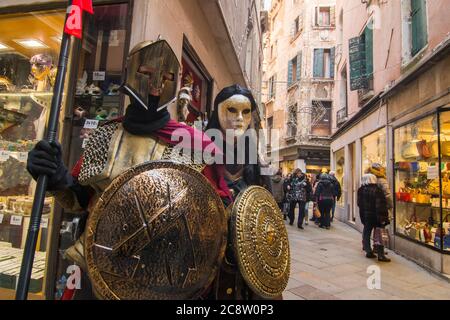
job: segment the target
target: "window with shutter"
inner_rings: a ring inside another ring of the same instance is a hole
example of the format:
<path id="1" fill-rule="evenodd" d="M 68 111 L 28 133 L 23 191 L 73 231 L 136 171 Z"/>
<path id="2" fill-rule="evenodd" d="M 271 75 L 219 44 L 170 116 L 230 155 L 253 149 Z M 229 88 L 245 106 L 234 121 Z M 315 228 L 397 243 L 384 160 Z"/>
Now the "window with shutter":
<path id="1" fill-rule="evenodd" d="M 319 7 L 314 7 L 314 13 L 313 13 L 314 15 L 312 21 L 313 19 L 313 26 L 318 26 L 319 24 L 318 17 L 319 19 Z"/>
<path id="2" fill-rule="evenodd" d="M 331 6 L 333 7 L 330 7 L 330 19 L 331 23 L 330 23 L 332 27 L 336 26 L 336 17 L 335 6 Z"/>
<path id="3" fill-rule="evenodd" d="M 324 77 L 324 63 L 323 65 L 324 57 L 324 49 L 314 49 L 314 62 L 313 73 L 313 77 Z"/>
<path id="4" fill-rule="evenodd" d="M 299 81 L 301 77 L 301 72 L 302 58 L 302 54 L 300 51 L 297 56 L 297 64 L 296 77 L 296 81 Z"/>
<path id="5" fill-rule="evenodd" d="M 361 36 L 353 38 L 349 40 L 349 50 L 350 72 L 350 85 L 351 91 L 368 88 L 366 73 L 366 69 L 365 36 L 364 32 Z"/>
<path id="6" fill-rule="evenodd" d="M 366 68 L 365 73 L 368 78 L 373 75 L 373 21 L 369 22 L 364 32 L 365 44 L 365 54 Z"/>
<path id="7" fill-rule="evenodd" d="M 289 62 L 288 60 L 288 87 L 290 87 L 292 83 L 293 79 L 293 64 L 291 59 Z"/>
<path id="8" fill-rule="evenodd" d="M 426 46 L 428 40 L 427 29 L 426 4 L 426 0 L 411 0 L 411 10 L 412 44 L 412 56 L 416 55 L 420 50 Z"/>
<path id="9" fill-rule="evenodd" d="M 334 79 L 335 71 L 335 47 L 334 47 L 330 49 L 330 78 Z"/>

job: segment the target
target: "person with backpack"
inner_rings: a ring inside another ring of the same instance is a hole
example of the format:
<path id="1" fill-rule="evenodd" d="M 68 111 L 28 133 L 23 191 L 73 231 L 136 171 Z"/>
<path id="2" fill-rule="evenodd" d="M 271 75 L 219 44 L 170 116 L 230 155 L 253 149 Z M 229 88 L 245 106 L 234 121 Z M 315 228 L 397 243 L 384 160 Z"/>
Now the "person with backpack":
<path id="1" fill-rule="evenodd" d="M 333 206 L 335 195 L 335 187 L 332 179 L 329 174 L 325 173 L 321 173 L 319 181 L 317 184 L 314 196 L 321 215 L 319 227 L 329 230 L 330 228 L 330 213 Z"/>

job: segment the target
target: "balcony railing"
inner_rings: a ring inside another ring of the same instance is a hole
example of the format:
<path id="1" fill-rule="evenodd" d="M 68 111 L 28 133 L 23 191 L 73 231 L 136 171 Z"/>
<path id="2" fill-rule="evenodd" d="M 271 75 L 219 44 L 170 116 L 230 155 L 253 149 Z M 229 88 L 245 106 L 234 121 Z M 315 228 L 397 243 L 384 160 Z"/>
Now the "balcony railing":
<path id="1" fill-rule="evenodd" d="M 347 119 L 347 109 L 346 107 L 337 111 L 336 115 L 336 119 L 337 125 L 338 126 L 342 125 Z"/>

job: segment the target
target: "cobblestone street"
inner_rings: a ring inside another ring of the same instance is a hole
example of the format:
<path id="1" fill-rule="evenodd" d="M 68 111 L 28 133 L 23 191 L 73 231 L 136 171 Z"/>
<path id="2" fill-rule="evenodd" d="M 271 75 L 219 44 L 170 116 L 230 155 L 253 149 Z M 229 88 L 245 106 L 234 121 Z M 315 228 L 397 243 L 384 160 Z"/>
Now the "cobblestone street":
<path id="1" fill-rule="evenodd" d="M 344 223 L 335 221 L 329 231 L 320 229 L 312 222 L 303 230 L 299 230 L 296 225 L 292 226 L 287 225 L 291 249 L 291 277 L 286 290 L 283 295 L 285 300 L 319 300 L 334 299 L 351 300 L 368 299 L 372 300 L 437 299 L 450 299 L 450 283 L 440 277 L 430 273 L 414 263 L 390 251 L 388 256 L 392 261 L 388 263 L 380 263 L 375 259 L 367 259 L 361 249 L 361 234 Z M 381 269 L 381 289 L 368 290 L 366 282 L 369 276 L 366 269 L 372 265 L 378 265 Z"/>

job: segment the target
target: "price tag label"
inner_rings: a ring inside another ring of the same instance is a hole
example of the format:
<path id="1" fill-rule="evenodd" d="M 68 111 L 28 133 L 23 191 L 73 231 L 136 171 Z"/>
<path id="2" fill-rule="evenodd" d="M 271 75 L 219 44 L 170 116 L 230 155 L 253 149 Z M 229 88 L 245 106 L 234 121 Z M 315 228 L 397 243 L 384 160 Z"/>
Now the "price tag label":
<path id="1" fill-rule="evenodd" d="M 427 170 L 427 179 L 429 180 L 433 180 L 438 178 L 439 176 L 439 171 L 437 166 L 429 166 Z"/>
<path id="2" fill-rule="evenodd" d="M 90 119 L 86 119 L 85 123 L 84 124 L 84 128 L 87 129 L 96 129 L 98 127 L 99 121 L 100 120 Z"/>
<path id="3" fill-rule="evenodd" d="M 48 228 L 48 224 L 49 220 L 47 217 L 42 217 L 40 227 L 43 228 Z"/>
<path id="4" fill-rule="evenodd" d="M 90 139 L 83 139 L 82 144 L 82 149 L 85 149 L 88 141 Z"/>
<path id="5" fill-rule="evenodd" d="M 93 81 L 103 81 L 105 80 L 106 72 L 104 71 L 94 71 L 93 74 Z"/>
<path id="6" fill-rule="evenodd" d="M 13 225 L 19 226 L 23 224 L 22 223 L 23 217 L 21 216 L 14 215 L 12 216 L 11 217 L 10 224 Z"/>
<path id="7" fill-rule="evenodd" d="M 28 154 L 27 152 L 19 152 L 18 155 L 18 160 L 21 162 L 27 162 Z"/>
<path id="8" fill-rule="evenodd" d="M 3 222 L 4 214 L 0 214 L 0 224 Z"/>
<path id="9" fill-rule="evenodd" d="M 0 161 L 4 161 L 8 160 L 10 156 L 10 152 L 5 150 L 1 150 L 0 153 Z"/>

